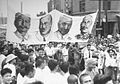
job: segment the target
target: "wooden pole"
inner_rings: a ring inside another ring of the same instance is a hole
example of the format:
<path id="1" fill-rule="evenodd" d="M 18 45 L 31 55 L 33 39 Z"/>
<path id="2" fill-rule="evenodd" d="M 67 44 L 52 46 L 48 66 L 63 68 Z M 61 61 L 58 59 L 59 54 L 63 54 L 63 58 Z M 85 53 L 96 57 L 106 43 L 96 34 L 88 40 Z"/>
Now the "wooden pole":
<path id="1" fill-rule="evenodd" d="M 21 0 L 21 13 L 23 13 L 23 2 Z"/>

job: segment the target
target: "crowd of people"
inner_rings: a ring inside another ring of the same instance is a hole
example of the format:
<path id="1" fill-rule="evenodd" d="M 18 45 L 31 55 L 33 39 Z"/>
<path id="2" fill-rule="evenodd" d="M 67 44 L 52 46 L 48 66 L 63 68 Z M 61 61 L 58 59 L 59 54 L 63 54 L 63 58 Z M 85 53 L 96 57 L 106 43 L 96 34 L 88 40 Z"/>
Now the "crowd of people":
<path id="1" fill-rule="evenodd" d="M 88 42 L 84 43 L 78 42 L 50 42 L 45 44 L 33 45 L 29 45 L 10 42 L 5 40 L 0 42 L 0 84 L 119 84 L 120 82 L 120 37 L 116 36 L 108 35 L 107 39 L 103 37 L 99 38 L 91 38 Z"/>

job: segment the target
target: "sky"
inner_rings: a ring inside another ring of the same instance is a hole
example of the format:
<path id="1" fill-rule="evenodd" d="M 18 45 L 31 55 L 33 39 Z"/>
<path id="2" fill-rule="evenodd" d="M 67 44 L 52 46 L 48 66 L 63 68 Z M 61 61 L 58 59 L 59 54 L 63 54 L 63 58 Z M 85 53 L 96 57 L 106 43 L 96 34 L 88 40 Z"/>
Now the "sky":
<path id="1" fill-rule="evenodd" d="M 21 5 L 20 7 L 22 1 L 23 3 L 23 13 L 26 13 L 31 15 L 32 16 L 37 16 L 35 15 L 41 11 L 46 11 L 47 13 L 47 2 L 48 4 L 49 0 L 0 0 L 0 18 L 1 16 L 6 17 L 7 15 L 7 9 L 9 8 L 14 9 L 12 10 L 16 12 L 16 11 L 20 12 L 21 10 L 20 11 L 21 7 Z M 7 7 L 7 3 L 8 1 L 8 5 Z"/>

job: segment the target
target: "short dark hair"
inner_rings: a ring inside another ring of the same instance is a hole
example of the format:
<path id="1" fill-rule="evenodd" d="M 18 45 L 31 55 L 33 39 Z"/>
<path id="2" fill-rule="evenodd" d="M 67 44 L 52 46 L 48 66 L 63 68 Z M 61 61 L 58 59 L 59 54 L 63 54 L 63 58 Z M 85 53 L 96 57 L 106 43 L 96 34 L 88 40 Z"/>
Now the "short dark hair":
<path id="1" fill-rule="evenodd" d="M 49 60 L 48 64 L 48 68 L 49 67 L 52 72 L 58 64 L 59 63 L 55 60 Z"/>
<path id="2" fill-rule="evenodd" d="M 87 46 L 91 46 L 91 44 L 87 44 Z"/>
<path id="3" fill-rule="evenodd" d="M 13 71 L 8 68 L 5 68 L 1 70 L 1 76 L 3 77 L 6 73 L 10 73 L 11 75 L 12 72 Z"/>
<path id="4" fill-rule="evenodd" d="M 30 72 L 34 71 L 34 67 L 32 63 L 26 62 L 25 65 L 25 72 L 27 76 Z"/>
<path id="5" fill-rule="evenodd" d="M 114 54 L 116 54 L 115 50 L 111 49 L 110 49 L 106 52 L 110 53 L 110 51 L 114 52 Z"/>
<path id="6" fill-rule="evenodd" d="M 67 73 L 68 72 L 69 64 L 68 62 L 63 62 L 63 63 L 59 65 L 60 69 L 65 73 Z"/>
<path id="7" fill-rule="evenodd" d="M 79 78 L 79 80 L 80 84 L 82 84 L 82 77 L 89 76 L 91 76 L 89 74 L 85 73 L 83 74 L 81 74 Z"/>
<path id="8" fill-rule="evenodd" d="M 28 49 L 27 52 L 30 53 L 35 51 L 32 49 Z"/>
<path id="9" fill-rule="evenodd" d="M 44 51 L 44 49 L 42 48 L 38 48 L 37 51 L 41 51 L 40 50 Z"/>
<path id="10" fill-rule="evenodd" d="M 77 75 L 78 77 L 79 71 L 79 66 L 75 65 L 71 65 L 69 68 L 69 73 L 72 74 Z"/>
<path id="11" fill-rule="evenodd" d="M 42 63 L 44 63 L 44 59 L 41 57 L 37 57 L 36 60 L 35 66 L 37 67 L 41 66 Z M 37 58 L 38 58 L 38 59 L 37 60 Z"/>
<path id="12" fill-rule="evenodd" d="M 36 81 L 31 83 L 29 84 L 44 84 L 44 83 L 40 81 Z"/>

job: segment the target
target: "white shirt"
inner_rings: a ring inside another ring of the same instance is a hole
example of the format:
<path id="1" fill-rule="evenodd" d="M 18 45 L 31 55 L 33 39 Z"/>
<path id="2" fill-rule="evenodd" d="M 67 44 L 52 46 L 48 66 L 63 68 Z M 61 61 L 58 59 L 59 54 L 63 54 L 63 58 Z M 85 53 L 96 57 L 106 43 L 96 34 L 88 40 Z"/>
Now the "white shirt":
<path id="1" fill-rule="evenodd" d="M 72 38 L 69 34 L 65 34 L 64 36 L 58 31 L 54 32 L 54 36 L 53 34 L 54 38 L 52 38 L 56 41 L 61 41 L 59 40 L 63 41 L 67 41 L 72 40 Z"/>
<path id="2" fill-rule="evenodd" d="M 17 84 L 23 84 L 24 80 L 23 82 L 24 78 L 25 77 L 21 77 L 23 76 L 19 73 L 17 76 Z"/>
<path id="3" fill-rule="evenodd" d="M 44 42 L 43 35 L 42 37 L 39 31 L 36 31 L 35 34 L 36 39 L 40 42 Z M 52 36 L 53 36 L 51 31 L 48 35 L 44 36 L 44 37 L 46 41 L 47 42 L 52 41 Z"/>
<path id="4" fill-rule="evenodd" d="M 55 50 L 54 47 L 51 47 L 51 48 L 47 46 L 45 48 L 46 54 L 49 56 L 53 56 L 51 55 L 55 54 Z"/>
<path id="5" fill-rule="evenodd" d="M 35 79 L 35 80 L 43 82 L 45 84 L 45 81 L 47 81 L 46 77 L 47 78 L 49 76 L 50 72 L 50 68 L 49 70 L 48 66 L 44 66 L 46 67 L 44 69 L 36 68 L 36 72 L 34 77 Z"/>
<path id="6" fill-rule="evenodd" d="M 45 82 L 44 84 L 63 84 L 63 80 L 62 82 L 63 78 L 62 75 L 60 73 L 56 72 L 53 73 L 52 71 L 51 74 L 48 76 L 46 77 L 48 78 Z"/>
<path id="7" fill-rule="evenodd" d="M 36 81 L 35 78 L 29 78 L 26 76 L 24 76 L 23 80 L 23 84 L 28 84 Z"/>
<path id="8" fill-rule="evenodd" d="M 110 66 L 117 67 L 118 66 L 117 61 L 118 60 L 111 57 L 107 57 L 109 58 L 106 58 L 105 65 L 106 67 Z"/>
<path id="9" fill-rule="evenodd" d="M 17 35 L 20 35 L 18 38 L 18 36 L 17 37 L 15 33 L 11 34 L 11 38 L 12 38 L 14 39 L 10 39 L 12 43 L 13 42 L 19 43 L 28 44 L 31 38 L 31 37 L 27 32 L 24 38 L 24 39 L 23 41 L 23 37 L 20 36 L 22 35 L 18 32 L 17 31 Z"/>
<path id="10" fill-rule="evenodd" d="M 96 52 L 96 48 L 93 46 L 92 45 L 90 51 L 88 51 L 87 47 L 83 48 L 82 51 L 83 54 L 85 59 L 89 58 L 89 55 L 91 59 L 92 57 L 92 55 L 95 50 Z M 94 51 L 91 51 L 92 50 Z"/>

